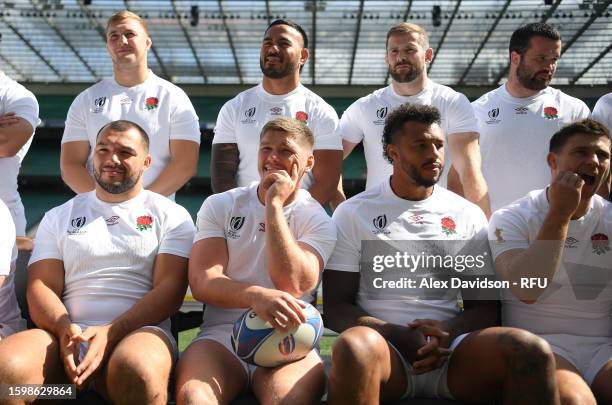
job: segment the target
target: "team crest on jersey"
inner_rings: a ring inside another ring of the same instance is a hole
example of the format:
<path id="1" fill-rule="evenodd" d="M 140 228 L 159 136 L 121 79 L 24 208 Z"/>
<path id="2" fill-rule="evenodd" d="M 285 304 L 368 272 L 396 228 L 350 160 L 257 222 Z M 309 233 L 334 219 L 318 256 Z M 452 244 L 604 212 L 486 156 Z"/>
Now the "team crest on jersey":
<path id="1" fill-rule="evenodd" d="M 502 120 L 497 119 L 499 115 L 500 111 L 501 110 L 497 107 L 492 109 L 487 113 L 489 120 L 486 121 L 487 124 L 496 124 L 500 122 Z"/>
<path id="2" fill-rule="evenodd" d="M 373 122 L 374 125 L 384 125 L 386 116 L 387 116 L 388 112 L 388 107 L 386 106 L 376 110 L 376 118 Z"/>
<path id="3" fill-rule="evenodd" d="M 309 118 L 308 113 L 307 113 L 303 111 L 300 111 L 296 112 L 295 118 L 299 121 L 304 122 L 302 123 L 307 124 L 308 116 Z"/>
<path id="4" fill-rule="evenodd" d="M 247 118 L 241 121 L 242 124 L 249 124 L 254 123 L 257 121 L 252 118 L 255 116 L 256 111 L 256 107 L 254 106 L 253 106 L 244 111 L 244 115 Z"/>
<path id="5" fill-rule="evenodd" d="M 386 214 L 385 214 L 374 217 L 372 221 L 374 228 L 375 229 L 371 231 L 374 235 L 383 234 L 387 235 L 391 233 L 385 229 L 387 225 L 387 219 Z"/>
<path id="6" fill-rule="evenodd" d="M 593 253 L 600 255 L 604 254 L 610 250 L 609 243 L 609 239 L 607 235 L 602 233 L 598 233 L 591 236 L 591 240 L 593 249 Z"/>
<path id="7" fill-rule="evenodd" d="M 227 236 L 233 239 L 237 239 L 240 238 L 240 230 L 243 226 L 245 222 L 245 217 L 243 216 L 235 216 L 230 218 L 230 220 L 228 229 L 226 233 Z"/>
<path id="8" fill-rule="evenodd" d="M 145 100 L 145 109 L 148 111 L 158 108 L 159 102 L 158 98 L 154 97 L 150 97 Z"/>
<path id="9" fill-rule="evenodd" d="M 71 228 L 66 232 L 70 235 L 81 234 L 85 233 L 81 228 L 86 224 L 87 220 L 85 216 L 80 216 L 82 217 L 76 217 L 71 219 L 70 224 Z"/>
<path id="10" fill-rule="evenodd" d="M 95 113 L 99 113 L 103 111 L 107 101 L 107 97 L 99 97 L 101 98 L 96 98 L 94 101 L 94 106 L 92 112 Z"/>
<path id="11" fill-rule="evenodd" d="M 527 114 L 529 110 L 527 107 L 523 106 L 519 106 L 519 107 L 514 108 L 515 114 L 518 115 L 523 115 Z"/>
<path id="12" fill-rule="evenodd" d="M 442 232 L 448 236 L 455 234 L 456 234 L 456 225 L 454 221 L 451 217 L 445 217 L 441 219 L 441 222 Z"/>
<path id="13" fill-rule="evenodd" d="M 545 118 L 550 119 L 548 120 L 557 119 L 558 117 L 558 112 L 556 108 L 554 107 L 552 107 L 548 106 L 550 107 L 545 107 L 543 111 Z"/>
<path id="14" fill-rule="evenodd" d="M 146 216 L 141 216 L 137 217 L 136 222 L 136 226 L 137 230 L 141 231 L 151 230 L 152 228 L 153 219 L 151 216 L 145 215 Z"/>

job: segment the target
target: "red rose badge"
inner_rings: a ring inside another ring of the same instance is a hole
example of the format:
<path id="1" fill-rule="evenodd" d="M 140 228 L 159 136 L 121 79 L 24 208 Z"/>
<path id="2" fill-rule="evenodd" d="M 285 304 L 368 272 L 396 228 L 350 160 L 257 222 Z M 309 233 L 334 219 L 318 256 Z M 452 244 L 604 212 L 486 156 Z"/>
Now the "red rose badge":
<path id="1" fill-rule="evenodd" d="M 602 233 L 598 233 L 591 236 L 592 245 L 593 249 L 593 252 L 599 255 L 604 254 L 608 251 L 610 251 L 609 240 L 608 236 Z"/>
<path id="2" fill-rule="evenodd" d="M 546 118 L 549 119 L 554 119 L 558 118 L 558 112 L 556 108 L 552 107 L 545 107 L 543 111 Z"/>
<path id="3" fill-rule="evenodd" d="M 137 218 L 136 222 L 136 226 L 139 231 L 151 230 L 152 226 L 153 220 L 151 216 L 141 216 Z"/>
<path id="4" fill-rule="evenodd" d="M 298 120 L 303 122 L 306 123 L 308 119 L 308 115 L 306 112 L 302 111 L 298 111 L 296 114 L 295 118 Z"/>
<path id="5" fill-rule="evenodd" d="M 145 104 L 146 104 L 145 107 L 147 110 L 151 110 L 157 108 L 158 106 L 159 101 L 158 98 L 154 97 L 150 97 L 146 99 Z"/>
<path id="6" fill-rule="evenodd" d="M 441 221 L 442 231 L 448 236 L 449 236 L 456 233 L 456 225 L 454 221 L 451 217 L 445 217 L 441 219 Z"/>

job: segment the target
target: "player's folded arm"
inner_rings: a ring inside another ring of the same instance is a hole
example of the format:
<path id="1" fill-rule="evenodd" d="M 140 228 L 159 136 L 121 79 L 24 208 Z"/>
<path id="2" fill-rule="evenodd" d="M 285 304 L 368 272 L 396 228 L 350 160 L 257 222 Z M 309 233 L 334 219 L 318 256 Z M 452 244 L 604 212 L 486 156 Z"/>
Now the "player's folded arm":
<path id="1" fill-rule="evenodd" d="M 315 164 L 312 171 L 313 177 L 313 182 L 309 189 L 312 196 L 323 205 L 327 204 L 335 195 L 338 185 L 342 168 L 343 150 L 333 150 L 321 149 L 319 150 L 314 150 L 313 154 L 315 158 Z"/>
<path id="2" fill-rule="evenodd" d="M 237 187 L 237 179 L 236 179 L 239 163 L 239 154 L 238 145 L 235 143 L 212 143 L 211 160 L 211 185 L 213 193 L 220 193 Z"/>
<path id="3" fill-rule="evenodd" d="M 70 141 L 61 144 L 60 163 L 60 171 L 63 181 L 76 193 L 81 193 L 93 190 L 94 186 L 94 182 L 86 167 L 91 148 L 90 147 L 89 141 Z"/>
<path id="4" fill-rule="evenodd" d="M 193 140 L 170 139 L 170 160 L 156 179 L 149 185 L 148 189 L 157 193 L 168 196 L 176 192 L 197 173 L 199 154 L 199 144 Z"/>

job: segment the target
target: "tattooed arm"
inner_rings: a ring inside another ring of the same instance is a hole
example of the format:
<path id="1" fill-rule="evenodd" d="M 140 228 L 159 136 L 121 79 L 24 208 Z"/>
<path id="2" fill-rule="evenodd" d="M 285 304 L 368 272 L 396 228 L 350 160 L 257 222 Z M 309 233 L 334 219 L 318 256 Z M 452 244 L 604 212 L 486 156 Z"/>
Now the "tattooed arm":
<path id="1" fill-rule="evenodd" d="M 220 143 L 212 145 L 211 168 L 211 185 L 213 193 L 220 193 L 231 189 L 237 187 L 236 175 L 237 173 L 239 161 L 239 151 L 236 143 Z"/>

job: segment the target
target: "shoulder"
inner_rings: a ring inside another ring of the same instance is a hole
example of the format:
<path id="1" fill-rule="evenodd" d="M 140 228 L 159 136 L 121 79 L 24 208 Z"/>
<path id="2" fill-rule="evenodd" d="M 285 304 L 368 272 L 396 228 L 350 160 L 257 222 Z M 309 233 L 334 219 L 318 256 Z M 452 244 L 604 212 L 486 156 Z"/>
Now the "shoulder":
<path id="1" fill-rule="evenodd" d="M 497 98 L 497 94 L 499 90 L 499 88 L 488 92 L 484 94 L 474 101 L 472 102 L 472 106 L 476 108 L 482 107 L 487 105 L 489 103 Z"/>
<path id="2" fill-rule="evenodd" d="M 587 109 L 588 111 L 588 106 L 581 100 L 575 97 L 571 96 L 556 88 L 548 87 L 547 90 L 558 102 L 577 110 Z"/>

